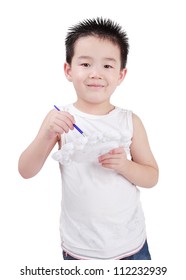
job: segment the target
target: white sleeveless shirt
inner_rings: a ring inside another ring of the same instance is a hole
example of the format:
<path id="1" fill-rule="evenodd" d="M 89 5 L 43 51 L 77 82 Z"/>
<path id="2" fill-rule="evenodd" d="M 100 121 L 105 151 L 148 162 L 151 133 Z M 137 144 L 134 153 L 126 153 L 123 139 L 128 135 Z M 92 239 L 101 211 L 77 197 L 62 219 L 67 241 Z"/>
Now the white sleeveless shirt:
<path id="1" fill-rule="evenodd" d="M 75 129 L 66 134 L 63 134 L 62 149 L 54 154 L 53 158 L 59 161 L 62 179 L 62 196 L 61 209 L 60 228 L 62 247 L 66 252 L 79 259 L 118 259 L 135 253 L 140 250 L 146 240 L 145 221 L 140 201 L 140 197 L 139 189 L 125 178 L 114 171 L 103 167 L 99 163 L 98 156 L 120 146 L 124 147 L 127 154 L 130 156 L 130 146 L 132 139 L 133 133 L 132 112 L 117 107 L 107 115 L 92 115 L 84 113 L 78 110 L 71 104 L 59 109 L 67 111 L 74 116 L 77 126 L 88 136 L 85 138 Z"/>

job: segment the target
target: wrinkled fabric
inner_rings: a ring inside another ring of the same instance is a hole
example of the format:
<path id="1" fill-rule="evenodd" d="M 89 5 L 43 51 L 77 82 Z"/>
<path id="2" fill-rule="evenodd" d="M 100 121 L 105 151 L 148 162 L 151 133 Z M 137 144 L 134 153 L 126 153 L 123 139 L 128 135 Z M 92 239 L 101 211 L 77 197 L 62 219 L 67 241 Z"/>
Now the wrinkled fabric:
<path id="1" fill-rule="evenodd" d="M 63 165 L 69 164 L 73 161 L 80 162 L 96 162 L 99 156 L 109 152 L 111 150 L 115 148 L 121 147 L 121 146 L 125 148 L 126 153 L 129 155 L 129 151 L 128 144 L 123 137 L 119 136 L 111 135 L 97 134 L 97 135 L 77 138 L 76 142 L 71 142 L 63 145 L 61 149 L 53 154 L 52 157 Z"/>

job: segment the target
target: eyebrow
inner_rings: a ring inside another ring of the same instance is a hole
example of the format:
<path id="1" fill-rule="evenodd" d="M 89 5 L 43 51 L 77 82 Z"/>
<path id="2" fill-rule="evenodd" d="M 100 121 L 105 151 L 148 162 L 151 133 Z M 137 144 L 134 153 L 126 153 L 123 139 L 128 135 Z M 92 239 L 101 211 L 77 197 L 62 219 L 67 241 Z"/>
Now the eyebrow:
<path id="1" fill-rule="evenodd" d="M 91 59 L 91 57 L 89 56 L 79 56 L 78 59 Z"/>
<path id="2" fill-rule="evenodd" d="M 116 62 L 116 59 L 115 59 L 111 57 L 104 57 L 103 60 L 112 61 L 112 62 Z M 88 56 L 79 56 L 78 59 L 92 59 L 92 57 Z"/>

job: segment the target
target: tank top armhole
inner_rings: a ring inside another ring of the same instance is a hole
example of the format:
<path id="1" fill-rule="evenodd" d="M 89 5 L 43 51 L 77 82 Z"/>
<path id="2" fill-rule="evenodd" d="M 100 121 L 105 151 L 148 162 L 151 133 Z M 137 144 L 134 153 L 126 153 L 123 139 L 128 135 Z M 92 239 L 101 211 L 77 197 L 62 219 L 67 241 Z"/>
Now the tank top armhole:
<path id="1" fill-rule="evenodd" d="M 131 135 L 131 140 L 133 136 L 133 112 L 130 110 L 128 110 L 127 113 L 127 117 L 128 125 Z"/>

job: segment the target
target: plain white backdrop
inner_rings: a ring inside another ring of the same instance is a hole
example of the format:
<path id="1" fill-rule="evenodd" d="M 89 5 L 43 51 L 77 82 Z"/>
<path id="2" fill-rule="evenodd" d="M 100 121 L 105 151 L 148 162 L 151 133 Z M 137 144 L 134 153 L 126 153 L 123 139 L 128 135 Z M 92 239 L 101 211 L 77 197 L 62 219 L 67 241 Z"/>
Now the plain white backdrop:
<path id="1" fill-rule="evenodd" d="M 10 279 L 10 272 L 14 279 L 19 279 L 19 269 L 27 265 L 41 266 L 46 263 L 56 265 L 61 264 L 62 260 L 59 232 L 59 222 L 61 195 L 61 180 L 58 165 L 50 156 L 42 170 L 36 177 L 28 180 L 22 179 L 17 170 L 18 159 L 21 153 L 34 138 L 47 112 L 52 109 L 53 105 L 70 103 L 75 101 L 76 97 L 71 84 L 66 79 L 63 72 L 63 64 L 65 60 L 65 54 L 64 41 L 68 27 L 84 19 L 100 16 L 110 18 L 121 24 L 128 34 L 130 46 L 127 76 L 112 98 L 113 104 L 132 110 L 142 119 L 147 131 L 151 147 L 160 168 L 160 177 L 157 186 L 151 189 L 141 189 L 141 198 L 146 218 L 148 241 L 153 260 L 158 264 L 166 265 L 173 261 L 175 265 L 175 271 L 179 273 L 186 248 L 185 238 L 186 234 L 185 219 L 186 204 L 185 199 L 185 145 L 186 141 L 185 132 L 185 99 L 186 87 L 185 83 L 186 47 L 185 31 L 186 21 L 184 9 L 184 1 L 143 0 L 101 1 L 95 0 L 91 2 L 82 0 L 76 1 L 43 0 L 17 1 L 3 0 L 0 4 L 0 92 L 1 106 L 0 110 L 1 134 L 0 156 L 1 168 L 0 202 L 0 253 L 3 259 L 3 269 L 0 273 L 6 279 Z"/>

